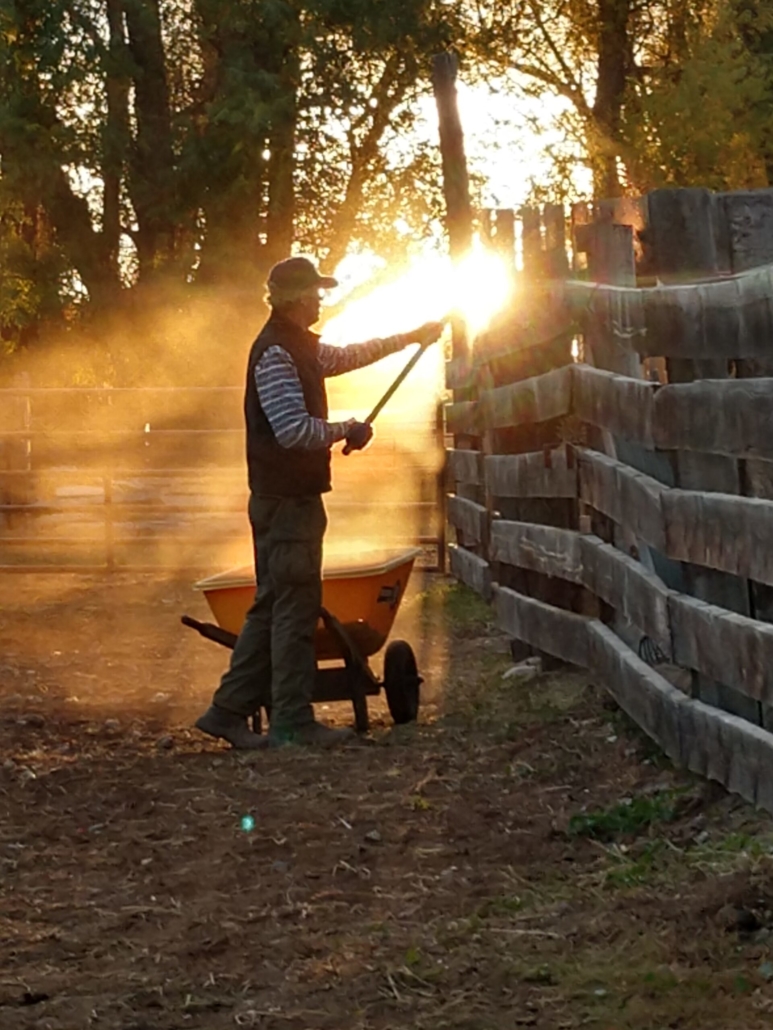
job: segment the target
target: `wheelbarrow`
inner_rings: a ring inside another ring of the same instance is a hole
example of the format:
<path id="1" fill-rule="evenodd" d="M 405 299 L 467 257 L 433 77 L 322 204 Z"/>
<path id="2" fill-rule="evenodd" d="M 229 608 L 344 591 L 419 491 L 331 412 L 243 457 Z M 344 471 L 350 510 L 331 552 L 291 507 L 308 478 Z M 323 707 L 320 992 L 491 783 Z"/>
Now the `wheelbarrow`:
<path id="1" fill-rule="evenodd" d="M 419 550 L 410 549 L 391 554 L 370 564 L 333 561 L 323 567 L 323 603 L 315 637 L 317 667 L 312 697 L 314 703 L 348 700 L 352 702 L 357 732 L 366 733 L 369 728 L 367 697 L 379 695 L 383 687 L 390 713 L 396 725 L 415 721 L 419 710 L 421 678 L 418 673 L 415 655 L 409 643 L 403 640 L 393 640 L 385 651 L 383 681 L 378 681 L 367 660 L 380 651 L 387 640 Z M 255 595 L 256 579 L 253 567 L 242 567 L 198 581 L 193 588 L 203 592 L 217 624 L 202 622 L 185 615 L 181 622 L 197 631 L 206 638 L 232 650 Z M 256 732 L 262 731 L 263 713 L 270 719 L 270 687 L 267 683 L 265 696 L 261 700 L 252 721 Z"/>

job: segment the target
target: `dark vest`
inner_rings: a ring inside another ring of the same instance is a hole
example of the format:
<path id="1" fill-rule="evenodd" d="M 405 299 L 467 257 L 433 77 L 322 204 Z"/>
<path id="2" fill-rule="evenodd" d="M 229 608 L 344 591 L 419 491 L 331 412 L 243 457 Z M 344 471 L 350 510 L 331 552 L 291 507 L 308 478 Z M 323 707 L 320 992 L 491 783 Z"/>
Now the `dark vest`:
<path id="1" fill-rule="evenodd" d="M 330 448 L 307 450 L 299 448 L 284 448 L 278 444 L 260 403 L 255 380 L 255 369 L 264 351 L 273 346 L 280 346 L 289 353 L 295 363 L 309 414 L 315 418 L 328 419 L 328 407 L 324 378 L 320 370 L 317 355 L 319 338 L 274 311 L 254 343 L 249 354 L 244 406 L 247 434 L 247 458 L 250 491 L 256 495 L 289 497 L 320 494 L 331 490 Z"/>

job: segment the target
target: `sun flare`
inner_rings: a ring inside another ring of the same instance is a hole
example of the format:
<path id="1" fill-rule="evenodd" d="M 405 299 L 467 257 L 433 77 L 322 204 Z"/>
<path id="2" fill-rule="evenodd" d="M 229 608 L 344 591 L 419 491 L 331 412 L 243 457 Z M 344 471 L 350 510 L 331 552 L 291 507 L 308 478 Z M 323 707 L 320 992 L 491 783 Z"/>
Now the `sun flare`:
<path id="1" fill-rule="evenodd" d="M 427 321 L 439 320 L 453 314 L 461 316 L 465 323 L 470 340 L 474 340 L 506 302 L 513 288 L 513 280 L 505 263 L 500 256 L 485 248 L 476 237 L 472 250 L 456 265 L 448 257 L 437 254 L 429 254 L 416 259 L 407 271 L 397 280 L 374 288 L 370 293 L 353 301 L 324 324 L 323 336 L 326 342 L 341 344 L 376 335 L 388 335 L 412 328 Z M 361 260 L 366 276 L 372 269 L 372 260 L 364 255 Z"/>

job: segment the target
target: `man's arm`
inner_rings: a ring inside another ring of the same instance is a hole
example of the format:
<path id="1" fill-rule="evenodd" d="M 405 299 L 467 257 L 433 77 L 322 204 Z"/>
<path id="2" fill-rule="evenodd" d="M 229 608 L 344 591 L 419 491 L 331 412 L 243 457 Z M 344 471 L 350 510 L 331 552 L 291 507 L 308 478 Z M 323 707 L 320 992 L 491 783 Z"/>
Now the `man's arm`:
<path id="1" fill-rule="evenodd" d="M 255 370 L 255 380 L 260 403 L 278 443 L 285 448 L 297 448 L 309 450 L 325 448 L 345 439 L 349 424 L 344 422 L 329 422 L 323 419 L 312 417 L 307 410 L 302 387 L 294 361 L 288 352 L 279 346 L 268 347 L 260 358 Z"/>
<path id="2" fill-rule="evenodd" d="M 318 349 L 318 359 L 324 376 L 331 377 L 347 373 L 374 363 L 389 355 L 401 350 L 412 341 L 407 334 L 400 334 L 390 337 L 373 339 L 365 342 L 341 347 L 328 344 L 320 343 Z"/>
<path id="3" fill-rule="evenodd" d="M 324 377 L 335 376 L 364 367 L 402 349 L 413 342 L 425 347 L 436 341 L 441 336 L 445 322 L 439 321 L 426 323 L 415 330 L 381 339 L 374 339 L 363 343 L 340 347 L 319 343 L 318 358 Z"/>

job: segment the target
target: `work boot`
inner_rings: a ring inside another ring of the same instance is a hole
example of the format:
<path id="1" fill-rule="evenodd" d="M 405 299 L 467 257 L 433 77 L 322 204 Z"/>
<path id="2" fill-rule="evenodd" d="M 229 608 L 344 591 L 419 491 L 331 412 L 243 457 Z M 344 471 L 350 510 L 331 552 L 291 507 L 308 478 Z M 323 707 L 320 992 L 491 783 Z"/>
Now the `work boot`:
<path id="1" fill-rule="evenodd" d="M 274 747 L 279 747 L 290 744 L 305 746 L 312 746 L 327 749 L 353 742 L 358 738 L 352 728 L 340 728 L 336 729 L 315 721 L 294 729 L 270 729 L 268 734 L 269 746 Z"/>
<path id="2" fill-rule="evenodd" d="M 254 750 L 267 748 L 269 744 L 268 739 L 253 732 L 249 728 L 247 717 L 229 711 L 213 704 L 207 710 L 195 723 L 196 728 L 208 735 L 228 741 L 235 749 Z"/>

